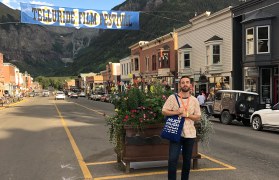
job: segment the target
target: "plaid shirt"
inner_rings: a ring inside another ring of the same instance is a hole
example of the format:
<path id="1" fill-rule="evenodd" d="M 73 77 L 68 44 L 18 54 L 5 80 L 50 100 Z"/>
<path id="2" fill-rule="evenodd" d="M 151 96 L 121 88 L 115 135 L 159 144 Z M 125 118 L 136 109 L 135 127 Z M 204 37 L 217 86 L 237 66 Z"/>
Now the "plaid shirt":
<path id="1" fill-rule="evenodd" d="M 182 137 L 187 138 L 195 138 L 196 136 L 196 130 L 194 126 L 194 121 L 188 118 L 185 118 L 184 126 L 183 127 L 183 131 L 181 135 Z M 187 110 L 190 115 L 194 114 L 197 115 L 201 115 L 200 106 L 198 100 L 193 96 L 191 96 L 189 101 L 189 105 Z M 166 101 L 163 107 L 163 109 L 174 111 L 177 111 L 179 107 L 175 97 L 175 95 L 171 95 Z M 181 100 L 178 96 L 179 104 L 180 102 L 180 107 L 183 107 L 182 104 Z M 185 105 L 187 103 L 187 99 L 182 99 Z"/>

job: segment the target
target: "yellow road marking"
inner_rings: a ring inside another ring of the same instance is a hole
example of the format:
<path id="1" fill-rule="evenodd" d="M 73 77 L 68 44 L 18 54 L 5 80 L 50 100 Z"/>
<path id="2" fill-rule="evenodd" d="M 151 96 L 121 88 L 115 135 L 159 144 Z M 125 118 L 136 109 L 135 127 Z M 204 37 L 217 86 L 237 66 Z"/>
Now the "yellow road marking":
<path id="1" fill-rule="evenodd" d="M 145 176 L 158 175 L 167 174 L 167 171 L 156 171 L 155 172 L 141 173 L 131 174 L 119 175 L 111 176 L 99 177 L 93 179 L 95 180 L 103 180 L 110 179 L 127 178 Z M 213 171 L 230 170 L 235 170 L 236 168 L 234 167 L 219 161 L 215 159 L 210 157 L 203 154 L 201 154 L 202 156 L 202 158 L 207 159 L 213 162 L 221 165 L 225 167 L 215 168 L 209 168 L 195 169 L 191 169 L 191 172 L 200 172 Z M 113 163 L 118 163 L 115 161 L 108 161 L 106 162 L 101 162 L 91 163 L 87 163 L 87 165 L 99 165 Z M 179 172 L 181 172 L 181 170 L 176 171 Z"/>
<path id="2" fill-rule="evenodd" d="M 85 163 L 82 155 L 72 135 L 68 127 L 66 122 L 63 117 L 56 104 L 54 103 L 56 109 L 58 114 L 61 120 L 61 124 L 62 123 L 68 137 L 75 154 L 78 161 L 81 169 L 83 173 L 85 179 L 92 179 L 92 176 L 88 168 Z"/>
<path id="3" fill-rule="evenodd" d="M 207 156 L 203 154 L 201 154 L 202 156 L 203 157 L 211 161 L 221 165 L 227 167 L 228 169 L 235 170 L 236 168 L 227 164 L 224 163 L 212 158 Z"/>

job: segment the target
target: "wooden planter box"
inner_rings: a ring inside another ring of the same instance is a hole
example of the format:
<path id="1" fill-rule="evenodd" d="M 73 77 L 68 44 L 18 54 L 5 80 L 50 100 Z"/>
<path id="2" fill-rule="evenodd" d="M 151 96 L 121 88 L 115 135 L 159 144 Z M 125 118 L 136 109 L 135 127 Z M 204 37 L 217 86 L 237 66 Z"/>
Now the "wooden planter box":
<path id="1" fill-rule="evenodd" d="M 144 132 L 137 132 L 137 130 L 131 126 L 125 126 L 124 129 L 125 130 L 124 147 L 121 157 L 117 159 L 125 163 L 125 171 L 128 173 L 130 170 L 130 162 L 136 162 L 153 161 L 168 160 L 169 148 L 169 144 L 168 140 L 162 139 L 160 135 L 164 125 L 159 124 L 157 125 L 150 125 L 144 129 Z M 196 140 L 193 149 L 192 157 L 193 161 L 193 168 L 195 169 L 197 168 L 198 160 L 202 157 L 198 153 L 198 144 Z"/>

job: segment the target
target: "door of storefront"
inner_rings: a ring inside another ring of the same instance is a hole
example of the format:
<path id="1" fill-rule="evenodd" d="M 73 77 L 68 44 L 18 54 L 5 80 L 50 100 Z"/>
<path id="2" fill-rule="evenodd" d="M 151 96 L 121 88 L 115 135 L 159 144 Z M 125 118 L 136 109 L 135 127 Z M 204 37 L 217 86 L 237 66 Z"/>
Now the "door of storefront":
<path id="1" fill-rule="evenodd" d="M 279 81 L 278 77 L 274 77 L 274 92 L 273 90 L 274 94 L 274 97 L 273 95 L 274 99 L 273 100 L 273 104 L 277 103 L 278 102 L 278 98 L 279 94 L 278 96 L 279 90 Z"/>
<path id="2" fill-rule="evenodd" d="M 199 87 L 201 93 L 203 91 L 205 93 L 209 92 L 207 90 L 207 83 L 202 83 L 204 84 L 200 84 Z"/>

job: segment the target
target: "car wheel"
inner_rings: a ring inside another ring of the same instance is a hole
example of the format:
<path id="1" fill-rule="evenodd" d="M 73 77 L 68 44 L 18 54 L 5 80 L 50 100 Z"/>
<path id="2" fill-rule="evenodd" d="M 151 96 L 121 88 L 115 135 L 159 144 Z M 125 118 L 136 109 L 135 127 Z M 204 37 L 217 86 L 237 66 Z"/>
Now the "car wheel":
<path id="1" fill-rule="evenodd" d="M 232 116 L 229 112 L 230 111 L 223 111 L 221 115 L 221 121 L 222 123 L 228 125 L 229 123 L 230 125 L 233 119 Z"/>
<path id="2" fill-rule="evenodd" d="M 258 130 L 258 131 L 263 129 L 262 122 L 260 116 L 254 116 L 252 119 L 252 127 L 254 130 Z"/>
<path id="3" fill-rule="evenodd" d="M 250 120 L 248 119 L 244 119 L 244 118 L 241 120 L 244 126 L 250 126 Z"/>

